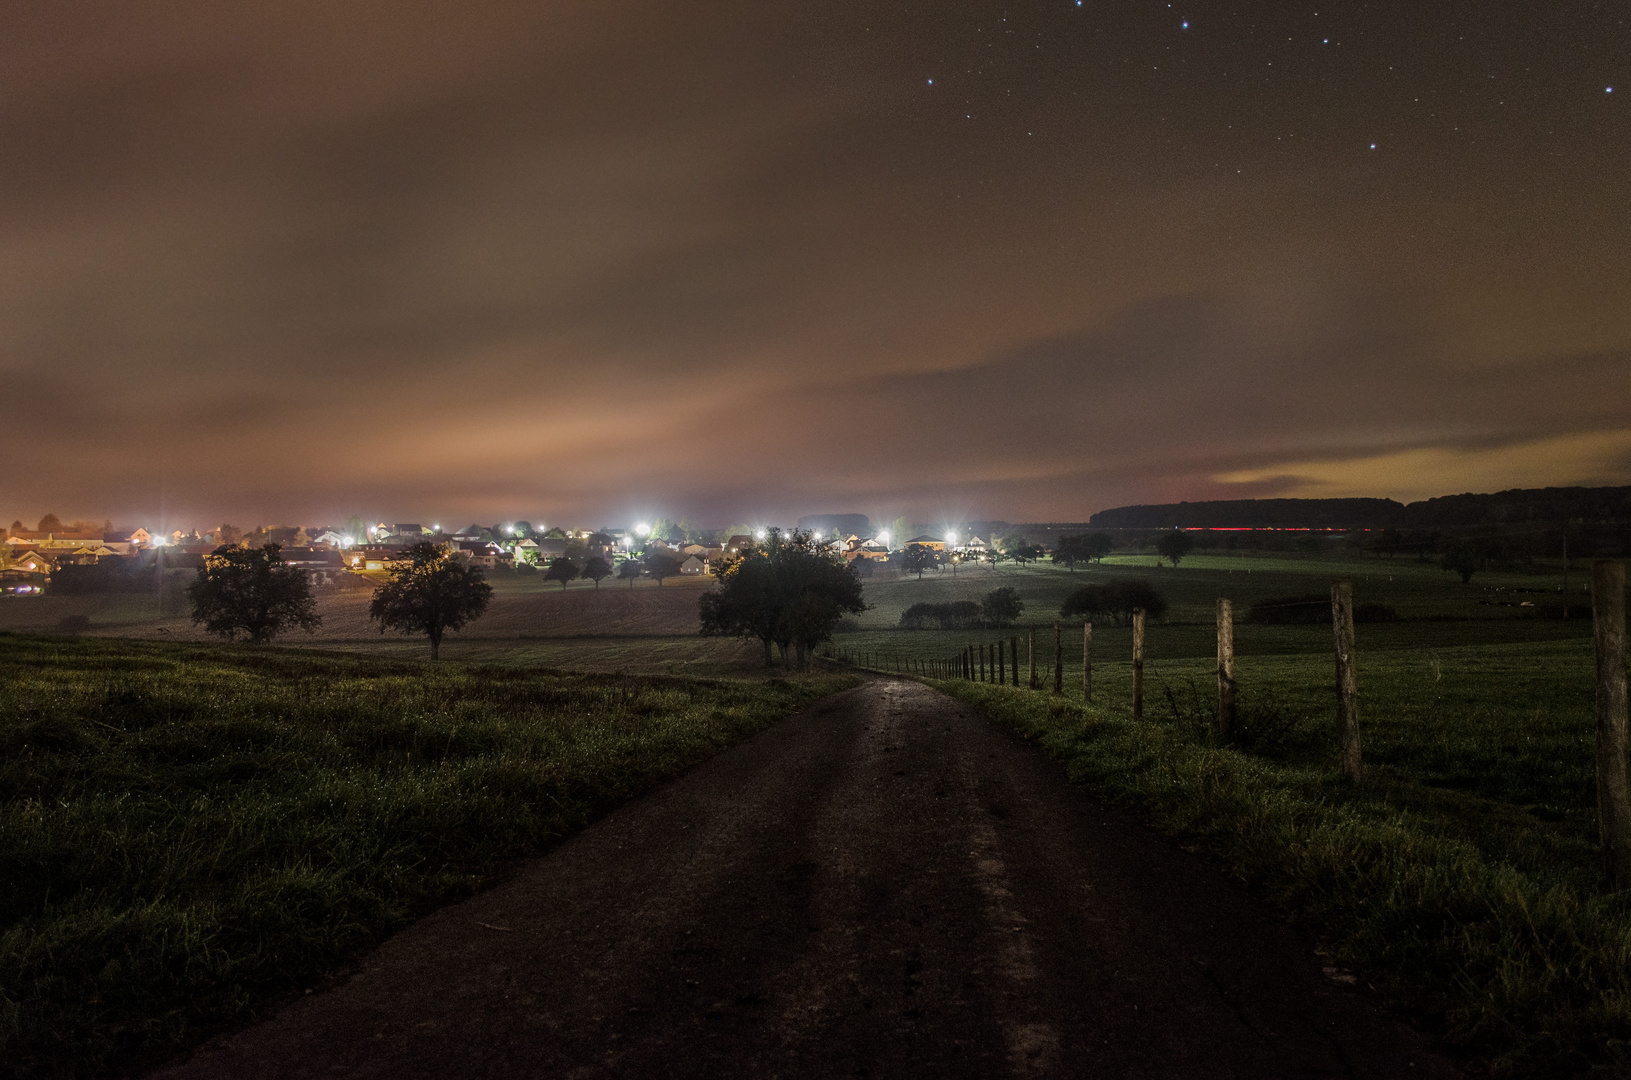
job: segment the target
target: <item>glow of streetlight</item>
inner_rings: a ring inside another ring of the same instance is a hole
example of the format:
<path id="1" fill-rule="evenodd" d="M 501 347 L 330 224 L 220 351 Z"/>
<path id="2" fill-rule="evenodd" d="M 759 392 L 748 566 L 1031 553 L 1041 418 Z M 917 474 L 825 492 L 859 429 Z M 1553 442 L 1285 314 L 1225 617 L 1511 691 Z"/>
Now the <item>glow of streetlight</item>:
<path id="1" fill-rule="evenodd" d="M 957 533 L 954 531 L 948 531 L 946 534 L 946 542 L 948 543 L 955 544 L 957 540 Z"/>
<path id="2" fill-rule="evenodd" d="M 639 536 L 644 537 L 650 534 L 651 530 L 651 526 L 646 523 L 640 523 L 635 526 L 635 531 Z"/>
<path id="3" fill-rule="evenodd" d="M 889 545 L 891 533 L 887 530 L 882 530 L 877 536 L 878 542 L 886 546 Z"/>

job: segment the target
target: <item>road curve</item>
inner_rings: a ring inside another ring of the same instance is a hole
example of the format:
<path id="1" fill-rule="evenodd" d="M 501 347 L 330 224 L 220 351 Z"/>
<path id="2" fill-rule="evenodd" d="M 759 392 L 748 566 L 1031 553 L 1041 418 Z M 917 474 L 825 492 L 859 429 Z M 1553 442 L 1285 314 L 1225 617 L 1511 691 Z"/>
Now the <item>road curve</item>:
<path id="1" fill-rule="evenodd" d="M 158 1075 L 166 1078 L 747 1077 L 1446 1077 L 1458 1074 L 1421 1036 L 1324 977 L 1307 943 L 1214 868 L 1065 782 L 1058 766 L 962 704 L 915 682 L 879 679 L 826 700 L 589 827 L 501 887 L 430 916 L 389 940 L 334 990 L 304 998 L 257 1026 L 216 1040 Z"/>

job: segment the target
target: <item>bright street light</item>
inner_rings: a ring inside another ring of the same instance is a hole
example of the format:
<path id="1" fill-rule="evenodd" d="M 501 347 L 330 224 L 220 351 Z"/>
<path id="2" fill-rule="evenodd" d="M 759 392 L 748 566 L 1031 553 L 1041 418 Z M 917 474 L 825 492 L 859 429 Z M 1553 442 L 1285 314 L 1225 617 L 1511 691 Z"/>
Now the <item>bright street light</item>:
<path id="1" fill-rule="evenodd" d="M 635 526 L 635 531 L 639 536 L 644 537 L 650 534 L 651 530 L 651 526 L 646 523 L 640 523 Z"/>

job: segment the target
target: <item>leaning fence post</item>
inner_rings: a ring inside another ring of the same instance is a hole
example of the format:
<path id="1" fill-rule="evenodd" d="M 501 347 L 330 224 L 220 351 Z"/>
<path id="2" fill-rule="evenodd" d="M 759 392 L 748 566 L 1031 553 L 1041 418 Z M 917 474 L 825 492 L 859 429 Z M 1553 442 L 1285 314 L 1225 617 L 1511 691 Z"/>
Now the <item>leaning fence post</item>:
<path id="1" fill-rule="evenodd" d="M 1036 661 L 1036 633 L 1033 626 L 1028 633 L 1029 689 L 1034 690 L 1039 689 Z"/>
<path id="2" fill-rule="evenodd" d="M 1143 680 L 1145 621 L 1145 611 L 1141 608 L 1135 608 L 1132 613 L 1133 637 L 1133 719 L 1138 720 L 1142 719 L 1143 705 Z"/>
<path id="3" fill-rule="evenodd" d="M 1631 789 L 1628 785 L 1627 744 L 1627 684 L 1625 648 L 1625 564 L 1614 560 L 1596 560 L 1593 564 L 1592 594 L 1596 666 L 1597 777 L 1602 863 L 1605 883 L 1612 889 L 1631 888 Z"/>
<path id="4" fill-rule="evenodd" d="M 1053 686 L 1053 692 L 1057 695 L 1063 693 L 1062 660 L 1062 630 L 1061 621 L 1056 619 L 1054 624 L 1055 646 Z"/>
<path id="5" fill-rule="evenodd" d="M 1230 599 L 1218 598 L 1217 603 L 1217 661 L 1218 697 L 1217 730 L 1220 740 L 1227 739 L 1231 732 L 1235 716 L 1235 695 L 1236 687 L 1233 672 L 1234 651 L 1233 638 L 1232 605 Z"/>
<path id="6" fill-rule="evenodd" d="M 1010 642 L 1010 651 L 1012 678 L 1012 685 L 1017 688 L 1020 684 L 1019 678 L 1020 668 L 1018 662 L 1018 639 L 1017 635 L 1011 635 Z"/>
<path id="7" fill-rule="evenodd" d="M 1338 723 L 1342 771 L 1349 781 L 1357 784 L 1362 778 L 1362 760 L 1359 727 L 1356 674 L 1354 664 L 1354 635 L 1352 587 L 1350 582 L 1334 582 L 1331 590 L 1336 664 L 1336 687 L 1338 702 Z"/>
<path id="8" fill-rule="evenodd" d="M 1084 624 L 1083 655 L 1083 683 L 1084 703 L 1091 704 L 1092 682 L 1091 650 L 1092 634 L 1092 622 L 1087 620 Z"/>

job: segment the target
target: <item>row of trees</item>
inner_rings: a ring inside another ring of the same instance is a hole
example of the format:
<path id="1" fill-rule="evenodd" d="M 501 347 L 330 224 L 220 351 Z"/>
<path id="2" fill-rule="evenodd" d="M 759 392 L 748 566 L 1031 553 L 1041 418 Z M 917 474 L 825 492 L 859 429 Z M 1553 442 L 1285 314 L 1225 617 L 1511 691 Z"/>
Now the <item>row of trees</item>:
<path id="1" fill-rule="evenodd" d="M 718 571 L 718 585 L 699 600 L 701 634 L 760 640 L 766 666 L 773 665 L 773 646 L 780 650 L 784 666 L 803 670 L 816 646 L 830 638 L 839 618 L 867 610 L 857 569 L 813 541 L 811 532 L 797 531 L 786 534 L 772 528 L 765 539 L 727 560 Z"/>
<path id="2" fill-rule="evenodd" d="M 921 602 L 912 605 L 903 612 L 900 622 L 902 628 L 916 630 L 933 628 L 954 629 L 1002 628 L 1012 626 L 1024 611 L 1025 604 L 1013 587 L 1001 587 L 990 592 L 979 602 L 965 600 L 942 603 Z"/>
<path id="3" fill-rule="evenodd" d="M 313 632 L 321 623 L 306 572 L 283 562 L 278 544 L 268 544 L 258 548 L 220 546 L 206 558 L 189 590 L 193 622 L 224 638 L 263 644 L 291 627 Z M 369 613 L 380 629 L 427 636 L 434 661 L 445 633 L 458 630 L 484 613 L 493 594 L 480 569 L 451 558 L 444 548 L 428 541 L 413 545 L 372 598 Z"/>

